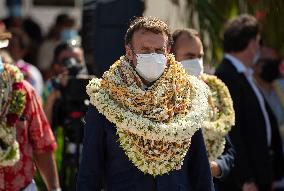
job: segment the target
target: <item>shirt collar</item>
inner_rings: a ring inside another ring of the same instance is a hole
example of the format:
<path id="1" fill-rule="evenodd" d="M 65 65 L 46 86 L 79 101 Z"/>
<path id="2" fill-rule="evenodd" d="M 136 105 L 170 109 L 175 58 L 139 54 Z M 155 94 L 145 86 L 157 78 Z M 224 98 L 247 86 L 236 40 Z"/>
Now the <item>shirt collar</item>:
<path id="1" fill-rule="evenodd" d="M 239 59 L 227 53 L 226 53 L 224 57 L 229 60 L 231 61 L 231 62 L 238 72 L 239 73 L 246 73 L 247 71 L 247 69 Z"/>
<path id="2" fill-rule="evenodd" d="M 229 60 L 230 60 L 234 67 L 237 69 L 238 73 L 243 73 L 247 76 L 252 76 L 254 72 L 251 68 L 245 66 L 239 59 L 235 57 L 230 54 L 226 53 L 224 57 Z"/>

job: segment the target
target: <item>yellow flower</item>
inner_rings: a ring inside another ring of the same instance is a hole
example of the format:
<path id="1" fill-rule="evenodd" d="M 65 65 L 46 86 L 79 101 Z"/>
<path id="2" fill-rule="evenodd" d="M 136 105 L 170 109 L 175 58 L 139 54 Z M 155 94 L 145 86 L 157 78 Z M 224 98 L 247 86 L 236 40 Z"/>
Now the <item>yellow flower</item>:
<path id="1" fill-rule="evenodd" d="M 233 125 L 235 124 L 235 116 L 232 99 L 228 89 L 224 83 L 219 79 L 215 76 L 212 75 L 202 74 L 201 79 L 209 86 L 210 90 L 209 99 L 208 98 L 209 106 L 209 113 L 208 118 L 204 121 L 203 128 L 205 143 L 207 150 L 208 156 L 210 161 L 214 161 L 219 156 L 223 153 L 225 144 L 225 137 L 228 133 Z"/>

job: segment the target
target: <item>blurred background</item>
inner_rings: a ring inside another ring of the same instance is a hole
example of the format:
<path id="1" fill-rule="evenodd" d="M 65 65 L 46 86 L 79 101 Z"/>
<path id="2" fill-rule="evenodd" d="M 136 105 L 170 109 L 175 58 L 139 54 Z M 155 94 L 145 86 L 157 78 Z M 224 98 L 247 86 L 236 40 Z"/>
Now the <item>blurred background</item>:
<path id="1" fill-rule="evenodd" d="M 182 27 L 192 27 L 200 31 L 206 52 L 205 54 L 207 63 L 214 65 L 219 62 L 222 57 L 221 34 L 224 23 L 233 16 L 243 13 L 249 13 L 255 16 L 263 25 L 263 35 L 267 45 L 271 46 L 279 50 L 283 56 L 284 48 L 283 42 L 284 38 L 284 27 L 283 25 L 284 19 L 281 14 L 284 10 L 284 1 L 280 0 L 266 1 L 268 0 L 233 0 L 229 1 L 221 0 L 131 0 L 133 1 L 125 0 L 6 0 L 0 0 L 0 18 L 4 18 L 8 16 L 10 11 L 7 9 L 7 5 L 11 7 L 12 5 L 21 4 L 20 10 L 13 10 L 11 14 L 15 14 L 27 18 L 31 18 L 40 26 L 43 36 L 47 34 L 50 28 L 54 23 L 56 16 L 62 12 L 70 14 L 76 18 L 76 26 L 79 30 L 88 16 L 83 14 L 89 10 L 97 10 L 104 15 L 95 15 L 100 18 L 100 22 L 104 23 L 111 22 L 111 19 L 116 19 L 117 25 L 122 24 L 117 22 L 119 19 L 127 23 L 123 25 L 127 25 L 129 17 L 142 14 L 160 17 L 169 24 L 172 30 Z M 142 6 L 138 8 L 136 3 L 144 5 Z M 124 10 L 128 10 L 126 18 Z M 89 25 L 92 25 L 92 22 L 85 22 Z M 96 11 L 91 11 L 94 16 Z M 116 14 L 120 15 L 120 19 Z"/>
<path id="2" fill-rule="evenodd" d="M 48 82 L 54 82 L 59 73 L 56 61 L 58 55 L 54 55 L 55 48 L 62 42 L 68 42 L 83 50 L 78 56 L 85 67 L 87 74 L 101 77 L 103 72 L 107 70 L 112 63 L 124 54 L 124 36 L 130 20 L 135 16 L 156 16 L 167 22 L 173 32 L 177 28 L 189 27 L 194 28 L 200 32 L 204 47 L 204 61 L 206 69 L 212 72 L 223 56 L 222 39 L 222 30 L 225 22 L 234 16 L 244 13 L 248 13 L 255 16 L 262 25 L 262 40 L 265 45 L 276 50 L 282 59 L 284 55 L 284 0 L 278 0 L 193 0 L 0 0 L 0 20 L 2 20 L 0 27 L 4 27 L 14 35 L 7 50 L 10 55 L 4 51 L 0 52 L 5 59 L 16 63 L 25 74 L 26 79 L 32 83 L 43 100 L 43 104 L 47 103 L 51 91 Z M 60 173 L 61 182 L 63 190 L 72 190 L 76 173 L 78 162 L 80 158 L 81 142 L 82 136 L 74 141 L 72 133 L 79 133 L 71 128 L 83 127 L 82 118 L 87 108 L 79 109 L 70 108 L 62 118 L 64 122 L 59 122 L 48 116 L 59 145 L 56 155 Z M 71 71 L 77 72 L 76 59 L 75 64 L 70 59 L 63 62 L 69 66 Z M 80 79 L 71 84 L 76 90 L 88 81 Z M 42 181 L 38 175 L 36 180 L 41 190 L 45 190 Z M 74 100 L 85 105 L 86 95 L 82 95 L 82 100 Z M 76 96 L 78 92 L 67 92 L 69 93 Z M 67 155 L 70 160 L 64 161 Z M 66 127 L 72 130 L 67 132 Z M 54 113 L 61 111 L 58 105 L 59 110 Z"/>

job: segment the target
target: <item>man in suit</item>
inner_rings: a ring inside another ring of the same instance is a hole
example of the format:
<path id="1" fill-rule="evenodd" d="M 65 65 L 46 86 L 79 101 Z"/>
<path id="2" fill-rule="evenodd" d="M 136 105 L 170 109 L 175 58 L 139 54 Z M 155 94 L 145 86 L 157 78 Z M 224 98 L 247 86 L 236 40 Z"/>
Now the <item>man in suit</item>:
<path id="1" fill-rule="evenodd" d="M 126 56 L 122 58 L 105 73 L 102 79 L 100 90 L 95 94 L 92 92 L 97 91 L 89 86 L 92 105 L 87 113 L 83 147 L 83 153 L 78 175 L 77 184 L 77 190 L 82 191 L 98 191 L 104 187 L 109 191 L 182 191 L 209 191 L 214 190 L 207 157 L 202 133 L 200 129 L 195 132 L 191 138 L 191 142 L 190 147 L 186 147 L 180 168 L 172 168 L 172 163 L 175 159 L 176 155 L 166 158 L 170 152 L 166 152 L 160 164 L 155 160 L 161 158 L 161 155 L 153 153 L 152 151 L 160 153 L 160 150 L 153 150 L 149 149 L 160 143 L 151 138 L 153 143 L 148 144 L 145 138 L 148 133 L 143 133 L 139 140 L 135 140 L 134 144 L 128 144 L 133 140 L 128 133 L 121 136 L 124 132 L 117 120 L 127 121 L 125 131 L 130 130 L 137 127 L 131 125 L 133 120 L 137 122 L 142 118 L 142 121 L 146 120 L 147 115 L 155 110 L 146 110 L 138 116 L 131 118 L 131 115 L 136 115 L 131 108 L 135 107 L 137 113 L 140 107 L 151 107 L 152 101 L 143 102 L 143 98 L 156 87 L 168 87 L 167 82 L 161 83 L 158 81 L 166 78 L 172 82 L 169 86 L 176 80 L 178 80 L 190 77 L 184 73 L 180 76 L 181 67 L 175 62 L 173 63 L 167 60 L 171 35 L 167 25 L 159 19 L 150 17 L 140 17 L 131 22 L 125 38 Z M 101 106 L 100 101 L 104 102 L 108 96 L 102 92 L 106 91 L 109 92 L 113 103 L 125 98 L 116 95 L 126 90 L 129 97 L 120 104 L 111 109 L 106 109 L 111 106 L 108 103 Z M 136 107 L 128 87 L 135 90 L 134 97 L 145 91 L 139 100 L 140 104 Z M 132 135 L 140 131 L 148 132 L 155 127 L 144 127 L 144 123 L 139 123 L 139 126 Z M 115 110 L 123 104 L 123 109 L 127 108 L 128 115 L 125 117 L 123 112 L 117 117 Z M 176 75 L 164 75 L 171 71 L 171 66 L 175 66 Z M 146 144 L 139 148 L 145 152 L 134 152 L 142 141 Z M 158 132 L 164 130 L 157 127 L 157 133 L 151 134 L 154 137 L 163 137 L 164 135 L 159 136 Z M 145 158 L 149 156 L 155 156 L 150 159 L 155 165 L 151 166 Z M 174 135 L 178 137 L 185 135 L 187 128 L 183 131 Z M 164 150 L 178 146 L 174 143 L 170 147 L 163 145 Z M 166 167 L 171 169 L 165 173 L 159 171 L 164 168 L 167 163 Z M 163 120 L 158 120 L 165 128 L 168 123 Z M 168 105 L 171 105 L 171 101 L 176 101 L 173 97 L 166 101 Z M 111 79 L 115 79 L 116 86 L 107 86 L 112 83 Z M 121 89 L 112 95 L 112 90 L 119 88 Z M 181 86 L 189 81 L 186 80 L 177 85 Z M 159 108 L 161 112 L 155 113 L 159 115 L 163 114 L 163 109 Z M 146 156 L 142 157 L 138 160 L 135 160 L 138 155 Z M 170 94 L 163 94 L 162 97 L 168 97 Z M 160 104 L 166 107 L 165 101 Z M 99 95 L 103 95 L 104 99 L 100 99 Z M 121 83 L 122 79 L 127 85 Z M 159 98 L 154 101 L 159 103 Z M 111 118 L 112 115 L 116 115 L 116 117 Z M 130 107 L 127 105 L 130 100 Z M 109 88 L 104 89 L 105 85 Z M 171 116 L 176 117 L 175 113 Z M 155 118 L 152 114 L 150 117 Z M 159 165 L 161 168 L 156 169 Z M 175 79 L 173 81 L 168 78 Z M 169 119 L 167 114 L 165 117 Z M 167 139 L 167 135 L 163 138 Z M 196 99 L 203 99 L 199 97 Z M 200 116 L 193 116 L 197 118 Z"/>
<path id="2" fill-rule="evenodd" d="M 220 190 L 229 191 L 237 191 L 241 190 L 246 191 L 268 191 L 272 189 L 272 182 L 277 176 L 281 176 L 281 172 L 276 172 L 274 167 L 279 164 L 278 169 L 282 172 L 282 166 L 279 162 L 282 156 L 281 151 L 281 142 L 275 119 L 264 99 L 261 93 L 257 87 L 253 78 L 253 72 L 252 67 L 258 55 L 260 40 L 260 30 L 258 22 L 254 17 L 247 15 L 240 15 L 227 23 L 224 33 L 224 41 L 223 43 L 225 55 L 223 60 L 216 70 L 216 74 L 227 86 L 231 94 L 233 100 L 236 118 L 236 124 L 229 133 L 232 142 L 236 150 L 236 161 L 235 166 L 227 179 L 223 182 L 219 182 Z"/>

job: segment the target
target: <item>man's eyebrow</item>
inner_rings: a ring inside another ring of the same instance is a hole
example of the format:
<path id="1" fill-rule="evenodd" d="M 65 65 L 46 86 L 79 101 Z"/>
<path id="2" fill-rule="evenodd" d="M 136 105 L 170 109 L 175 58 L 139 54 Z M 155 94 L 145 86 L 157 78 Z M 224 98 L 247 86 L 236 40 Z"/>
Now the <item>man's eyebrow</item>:
<path id="1" fill-rule="evenodd" d="M 141 50 L 149 50 L 151 48 L 147 47 L 141 47 Z"/>
<path id="2" fill-rule="evenodd" d="M 163 50 L 167 49 L 163 46 L 164 47 L 155 48 L 155 50 Z"/>
<path id="3" fill-rule="evenodd" d="M 197 56 L 193 53 L 188 52 L 187 54 L 186 52 L 186 56 Z"/>

